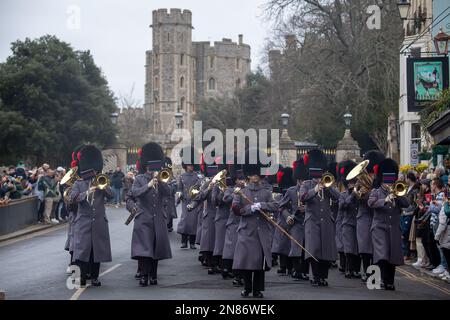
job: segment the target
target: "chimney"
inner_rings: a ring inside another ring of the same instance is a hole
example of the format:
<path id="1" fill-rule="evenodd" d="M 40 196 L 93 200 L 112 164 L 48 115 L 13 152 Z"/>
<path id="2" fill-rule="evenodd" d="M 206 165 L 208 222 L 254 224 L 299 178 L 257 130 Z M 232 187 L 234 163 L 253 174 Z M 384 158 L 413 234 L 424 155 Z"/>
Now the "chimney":
<path id="1" fill-rule="evenodd" d="M 238 35 L 239 39 L 239 45 L 242 45 L 243 43 L 243 35 L 241 34 Z"/>

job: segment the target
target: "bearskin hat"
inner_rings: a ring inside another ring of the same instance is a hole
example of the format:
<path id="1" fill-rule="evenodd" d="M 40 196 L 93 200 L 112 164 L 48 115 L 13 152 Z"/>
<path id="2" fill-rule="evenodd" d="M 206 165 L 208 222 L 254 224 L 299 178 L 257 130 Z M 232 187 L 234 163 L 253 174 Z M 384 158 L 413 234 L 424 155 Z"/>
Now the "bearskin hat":
<path id="1" fill-rule="evenodd" d="M 327 169 L 327 159 L 325 155 L 321 150 L 317 149 L 313 149 L 309 151 L 308 152 L 308 153 L 304 155 L 303 159 L 304 163 L 308 168 L 309 172 L 309 177 L 310 179 L 315 178 L 320 178 L 322 175 Z"/>
<path id="2" fill-rule="evenodd" d="M 93 145 L 85 145 L 77 154 L 79 170 L 83 177 L 83 172 L 92 171 L 96 174 L 102 173 L 103 167 L 103 159 L 101 151 L 97 147 Z"/>
<path id="3" fill-rule="evenodd" d="M 370 150 L 364 154 L 363 160 L 369 160 L 369 163 L 366 169 L 368 173 L 375 173 L 375 176 L 378 169 L 379 164 L 385 159 L 385 156 L 380 151 L 374 150 Z"/>
<path id="4" fill-rule="evenodd" d="M 183 169 L 186 169 L 187 164 L 188 165 L 193 165 L 194 167 L 194 171 L 200 171 L 200 165 L 199 163 L 195 163 L 195 160 L 199 161 L 200 157 L 200 156 L 196 149 L 192 146 L 188 146 L 181 149 L 180 154 L 181 161 Z"/>
<path id="5" fill-rule="evenodd" d="M 264 176 L 264 172 L 262 175 L 260 170 L 264 167 L 263 166 L 261 162 L 260 155 L 261 150 L 255 148 L 253 149 L 247 149 L 245 153 L 245 162 L 243 165 L 243 171 L 245 176 L 248 177 L 253 175 Z"/>
<path id="6" fill-rule="evenodd" d="M 375 187 L 379 187 L 382 183 L 389 184 L 393 184 L 398 178 L 399 171 L 399 167 L 396 161 L 390 158 L 387 158 L 380 162 L 378 169 L 376 173 L 376 176 L 374 184 Z"/>
<path id="7" fill-rule="evenodd" d="M 165 156 L 162 147 L 158 143 L 154 142 L 149 142 L 142 147 L 138 152 L 139 158 L 136 166 L 138 170 L 141 174 L 146 172 L 148 164 L 149 166 L 152 161 L 154 164 L 154 169 L 157 170 L 164 166 Z"/>
<path id="8" fill-rule="evenodd" d="M 338 177 L 340 182 L 347 188 L 348 186 L 348 182 L 346 178 L 350 171 L 357 165 L 354 161 L 350 160 L 343 160 L 345 161 L 341 161 L 338 165 Z"/>
<path id="9" fill-rule="evenodd" d="M 333 162 L 329 163 L 327 168 L 327 172 L 331 173 L 335 178 L 336 180 L 338 177 L 338 166 L 337 162 Z"/>
<path id="10" fill-rule="evenodd" d="M 283 167 L 277 174 L 277 181 L 279 189 L 283 192 L 295 185 L 296 185 L 296 181 L 293 178 L 293 168 L 289 167 Z"/>
<path id="11" fill-rule="evenodd" d="M 293 178 L 295 181 L 298 180 L 304 181 L 308 179 L 309 175 L 308 169 L 306 165 L 304 164 L 303 157 L 300 157 L 299 159 L 293 162 Z"/>

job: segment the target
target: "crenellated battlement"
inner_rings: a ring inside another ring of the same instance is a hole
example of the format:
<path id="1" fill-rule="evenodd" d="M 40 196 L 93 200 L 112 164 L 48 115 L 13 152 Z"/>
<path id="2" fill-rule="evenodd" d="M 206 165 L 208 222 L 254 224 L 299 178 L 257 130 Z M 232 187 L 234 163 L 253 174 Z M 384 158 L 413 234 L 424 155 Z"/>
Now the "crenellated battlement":
<path id="1" fill-rule="evenodd" d="M 162 24 L 183 24 L 192 25 L 192 14 L 190 10 L 184 10 L 176 8 L 172 8 L 168 11 L 167 9 L 159 9 L 153 11 L 153 25 Z"/>

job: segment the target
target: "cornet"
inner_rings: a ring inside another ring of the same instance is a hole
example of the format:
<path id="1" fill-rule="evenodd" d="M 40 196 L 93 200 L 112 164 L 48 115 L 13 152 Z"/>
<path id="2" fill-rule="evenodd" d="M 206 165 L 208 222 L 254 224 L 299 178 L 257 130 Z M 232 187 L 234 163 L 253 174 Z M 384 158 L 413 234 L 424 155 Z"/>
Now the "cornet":
<path id="1" fill-rule="evenodd" d="M 102 190 L 106 189 L 110 184 L 110 180 L 108 176 L 105 174 L 100 174 L 96 175 L 93 181 L 92 186 L 96 187 L 97 189 Z"/>
<path id="2" fill-rule="evenodd" d="M 173 175 L 172 170 L 169 168 L 165 168 L 158 172 L 156 178 L 161 182 L 167 183 L 172 179 Z"/>
<path id="3" fill-rule="evenodd" d="M 322 176 L 321 181 L 318 183 L 323 187 L 322 189 L 320 189 L 319 197 L 322 201 L 324 198 L 323 192 L 323 188 L 329 188 L 330 187 L 335 183 L 335 178 L 331 173 L 327 172 L 325 172 Z"/>

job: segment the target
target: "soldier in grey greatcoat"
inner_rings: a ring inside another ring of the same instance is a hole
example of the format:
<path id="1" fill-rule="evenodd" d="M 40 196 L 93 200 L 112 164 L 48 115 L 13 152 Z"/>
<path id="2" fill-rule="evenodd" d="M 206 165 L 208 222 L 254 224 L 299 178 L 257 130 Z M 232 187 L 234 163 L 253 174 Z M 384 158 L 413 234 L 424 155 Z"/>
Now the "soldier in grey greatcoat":
<path id="1" fill-rule="evenodd" d="M 304 227 L 305 213 L 305 205 L 300 200 L 300 189 L 303 181 L 307 179 L 308 175 L 307 170 L 303 162 L 303 158 L 301 157 L 293 163 L 293 168 L 292 178 L 297 184 L 288 188 L 283 197 L 278 203 L 279 208 L 288 208 L 290 211 L 290 215 L 287 219 L 287 222 L 290 227 L 289 234 L 299 243 L 303 246 L 305 245 L 305 231 Z M 291 259 L 293 263 L 293 267 L 294 271 L 292 277 L 296 280 L 309 280 L 309 264 L 306 260 L 304 250 L 291 240 L 290 251 L 288 255 Z"/>
<path id="2" fill-rule="evenodd" d="M 81 275 L 80 286 L 86 285 L 86 275 L 90 273 L 92 286 L 100 286 L 101 284 L 98 279 L 100 266 L 100 262 L 110 262 L 112 259 L 108 224 L 108 220 L 105 213 L 105 197 L 112 198 L 113 194 L 109 186 L 101 190 L 96 182 L 96 175 L 101 173 L 103 166 L 103 158 L 100 150 L 92 145 L 88 145 L 81 149 L 79 156 L 79 169 L 81 179 L 76 181 L 73 186 L 70 195 L 71 202 L 78 205 L 77 217 L 74 221 L 73 235 L 73 258 L 80 267 L 81 271 Z"/>
<path id="3" fill-rule="evenodd" d="M 219 262 L 218 257 L 213 255 L 215 244 L 215 224 L 216 212 L 217 210 L 215 200 L 213 197 L 214 189 L 219 188 L 212 181 L 213 177 L 220 171 L 218 165 L 203 165 L 205 176 L 208 180 L 203 185 L 200 189 L 200 191 L 196 197 L 192 200 L 189 206 L 189 210 L 193 210 L 204 205 L 204 209 L 199 218 L 202 219 L 201 226 L 200 253 L 203 255 L 205 266 L 209 267 L 208 274 L 213 274 L 221 272 L 218 267 Z"/>
<path id="4" fill-rule="evenodd" d="M 360 271 L 361 261 L 358 252 L 358 246 L 356 232 L 356 218 L 358 211 L 358 201 L 355 191 L 354 193 L 355 180 L 348 181 L 346 178 L 348 174 L 356 165 L 356 163 L 350 160 L 346 160 L 339 163 L 340 178 L 345 190 L 341 193 L 339 201 L 339 210 L 342 214 L 342 244 L 346 258 L 345 277 L 348 278 L 360 278 Z"/>
<path id="5" fill-rule="evenodd" d="M 325 187 L 321 182 L 322 177 L 327 167 L 327 160 L 325 155 L 321 150 L 315 149 L 311 149 L 304 157 L 304 162 L 308 167 L 310 180 L 304 181 L 300 189 L 301 201 L 305 203 L 306 208 L 305 221 L 305 248 L 311 254 L 307 253 L 306 258 L 310 260 L 312 270 L 314 278 L 311 282 L 313 286 L 327 286 L 328 271 L 331 262 L 335 261 L 337 257 L 335 238 L 335 225 L 331 210 L 331 205 L 332 201 L 337 201 L 339 197 L 339 192 L 333 186 Z M 309 254 L 313 255 L 318 261 L 312 258 Z"/>
<path id="6" fill-rule="evenodd" d="M 68 185 L 63 185 L 65 194 L 67 191 L 68 197 L 63 199 L 65 203 L 67 209 L 68 215 L 68 232 L 66 241 L 64 249 L 70 253 L 70 260 L 69 265 L 67 268 L 67 274 L 72 274 L 70 267 L 74 261 L 73 258 L 73 247 L 74 243 L 73 239 L 74 221 L 76 219 L 78 207 L 76 203 L 72 203 L 70 200 L 70 195 L 71 187 Z M 78 171 L 78 153 L 85 145 L 81 145 L 76 147 L 72 153 L 71 169 Z"/>
<path id="7" fill-rule="evenodd" d="M 273 200 L 272 193 L 264 187 L 261 181 L 261 164 L 259 158 L 256 164 L 249 164 L 249 151 L 247 151 L 245 156 L 246 162 L 243 166 L 244 173 L 249 179 L 247 186 L 241 190 L 241 193 L 236 193 L 232 205 L 233 212 L 237 215 L 242 217 L 237 231 L 238 235 L 233 262 L 233 269 L 242 275 L 244 282 L 244 289 L 241 293 L 241 296 L 246 297 L 253 291 L 253 297 L 262 298 L 264 289 L 264 274 L 265 270 L 270 270 L 272 263 L 271 247 L 272 237 L 272 228 L 264 216 L 264 213 L 275 212 L 277 207 Z M 258 154 L 258 150 L 250 150 Z"/>
<path id="8" fill-rule="evenodd" d="M 372 236 L 371 229 L 373 217 L 373 209 L 368 207 L 367 203 L 370 191 L 363 195 L 359 201 L 357 220 L 357 225 L 356 229 L 357 231 L 358 249 L 362 262 L 363 269 L 361 277 L 361 281 L 366 282 L 368 276 L 366 270 L 372 264 L 373 256 Z M 376 176 L 374 172 L 378 168 L 380 163 L 386 158 L 381 152 L 374 150 L 370 150 L 364 156 L 364 160 L 369 160 L 366 170 L 373 181 Z"/>
<path id="9" fill-rule="evenodd" d="M 202 210 L 201 206 L 193 211 L 188 211 L 187 206 L 192 200 L 189 194 L 189 189 L 195 185 L 199 185 L 201 179 L 196 171 L 198 170 L 198 164 L 195 164 L 196 156 L 195 157 L 196 152 L 193 147 L 187 147 L 182 150 L 181 154 L 182 166 L 185 171 L 178 179 L 176 196 L 182 207 L 181 216 L 178 222 L 177 233 L 181 234 L 181 241 L 182 245 L 181 248 L 187 248 L 188 239 L 189 241 L 191 249 L 196 249 L 195 243 L 199 241 L 199 238 L 196 238 L 198 223 L 198 217 Z"/>
<path id="10" fill-rule="evenodd" d="M 222 275 L 224 279 L 234 277 L 233 284 L 236 286 L 243 286 L 242 276 L 239 273 L 233 274 L 232 269 L 234 255 L 237 241 L 237 231 L 241 217 L 235 214 L 231 208 L 234 196 L 234 189 L 237 187 L 242 189 L 245 185 L 245 177 L 242 170 L 242 166 L 235 164 L 231 171 L 231 177 L 233 181 L 233 185 L 228 187 L 224 192 L 222 201 L 230 206 L 230 213 L 225 226 L 225 236 L 222 257 L 223 264 Z"/>
<path id="11" fill-rule="evenodd" d="M 135 178 L 131 190 L 132 197 L 136 200 L 137 212 L 134 222 L 133 232 L 131 246 L 131 258 L 138 261 L 139 269 L 141 273 L 140 286 L 157 285 L 157 269 L 159 260 L 168 259 L 172 258 L 167 226 L 167 214 L 163 207 L 163 198 L 168 196 L 170 192 L 168 185 L 157 178 L 158 173 L 164 166 L 164 154 L 160 144 L 151 142 L 144 145 L 141 149 L 139 164 L 139 170 L 140 174 Z"/>
<path id="12" fill-rule="evenodd" d="M 278 274 L 283 275 L 287 274 L 292 276 L 293 266 L 293 259 L 289 258 L 289 253 L 291 250 L 291 240 L 278 229 L 275 229 L 272 245 L 272 254 L 277 254 L 280 258 L 280 267 L 277 271 Z M 280 192 L 274 200 L 278 203 L 282 200 L 288 188 L 294 185 L 292 168 L 288 167 L 280 168 L 276 176 L 277 190 Z M 290 207 L 280 207 L 277 211 L 277 217 L 276 222 L 287 231 L 290 231 L 291 226 L 288 222 L 288 218 L 291 214 Z"/>
<path id="13" fill-rule="evenodd" d="M 398 165 L 394 160 L 387 158 L 380 163 L 376 177 L 375 188 L 371 191 L 368 202 L 368 206 L 374 210 L 374 215 L 372 225 L 373 263 L 380 265 L 382 284 L 385 290 L 395 290 L 394 281 L 396 267 L 404 264 L 402 248 L 402 234 L 400 224 L 400 219 L 403 208 L 407 208 L 410 204 L 405 196 L 395 196 L 389 189 L 394 184 L 398 177 Z"/>
<path id="14" fill-rule="evenodd" d="M 177 181 L 174 177 L 167 183 L 170 191 L 168 196 L 163 197 L 163 206 L 167 216 L 168 221 L 167 226 L 169 232 L 173 232 L 173 220 L 178 218 L 176 207 L 176 202 L 175 195 L 177 191 Z M 168 170 L 172 170 L 172 161 L 170 157 L 165 157 L 165 166 Z"/>

